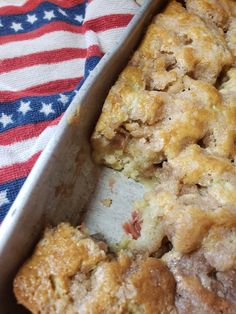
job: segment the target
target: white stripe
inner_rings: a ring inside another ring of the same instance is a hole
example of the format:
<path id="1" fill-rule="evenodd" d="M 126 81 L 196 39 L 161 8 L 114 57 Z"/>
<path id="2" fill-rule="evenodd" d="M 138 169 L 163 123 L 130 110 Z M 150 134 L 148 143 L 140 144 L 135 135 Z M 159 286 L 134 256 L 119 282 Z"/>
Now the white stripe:
<path id="1" fill-rule="evenodd" d="M 88 6 L 86 12 L 85 21 L 87 21 L 91 19 L 96 19 L 94 18 L 100 17 L 111 14 L 136 14 L 140 8 L 135 1 L 131 0 L 102 0 L 104 1 L 98 0 L 93 0 Z"/>
<path id="2" fill-rule="evenodd" d="M 98 37 L 99 44 L 100 48 L 103 53 L 106 53 L 111 50 L 111 47 L 117 42 L 118 42 L 126 27 L 122 27 L 122 28 L 111 29 L 101 32 L 96 33 L 96 34 Z"/>
<path id="3" fill-rule="evenodd" d="M 85 40 L 85 34 L 78 34 L 72 33 L 68 31 L 53 31 L 55 32 L 48 33 L 36 38 L 32 39 L 15 42 L 5 43 L 7 44 L 0 45 L 0 58 L 2 59 L 7 58 L 11 58 L 20 56 L 24 56 L 30 54 L 43 51 L 49 51 L 57 49 L 65 48 L 88 48 L 88 44 Z M 90 37 L 94 33 L 91 31 L 86 32 L 86 36 Z M 92 44 L 97 44 L 97 41 Z"/>
<path id="4" fill-rule="evenodd" d="M 39 152 L 43 150 L 48 142 L 54 134 L 56 130 L 57 125 L 53 125 L 55 126 L 50 126 L 45 129 L 40 135 L 41 136 L 32 138 L 6 146 L 0 146 L 0 167 L 4 167 L 12 165 L 16 163 L 21 163 L 26 161 L 30 159 L 30 157 Z"/>
<path id="5" fill-rule="evenodd" d="M 0 91 L 19 91 L 33 86 L 42 84 L 56 80 L 74 78 L 83 76 L 84 67 L 85 63 L 85 58 L 81 59 L 76 59 L 50 64 L 46 64 L 33 66 L 1 74 L 0 75 Z"/>
<path id="6" fill-rule="evenodd" d="M 28 1 L 26 0 L 16 0 L 18 1 L 14 0 L 1 0 L 0 3 L 0 7 L 9 6 L 9 5 L 20 6 L 24 4 L 24 3 Z"/>

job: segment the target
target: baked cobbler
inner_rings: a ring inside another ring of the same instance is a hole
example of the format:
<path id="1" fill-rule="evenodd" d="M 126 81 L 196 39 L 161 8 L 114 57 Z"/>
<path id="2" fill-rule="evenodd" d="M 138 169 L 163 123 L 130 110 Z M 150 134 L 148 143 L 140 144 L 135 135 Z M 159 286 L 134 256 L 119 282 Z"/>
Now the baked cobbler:
<path id="1" fill-rule="evenodd" d="M 99 242 L 87 236 L 77 229 L 63 222 L 57 228 L 46 230 L 43 238 L 38 244 L 32 256 L 23 266 L 17 275 L 14 282 L 14 291 L 18 301 L 24 305 L 33 313 L 52 314 L 65 313 L 69 314 L 80 313 L 116 314 L 121 313 L 147 313 L 152 314 L 156 312 L 165 314 L 176 313 L 175 304 L 175 279 L 163 261 L 152 257 L 142 256 L 134 256 L 121 251 L 117 257 L 108 253 L 105 242 Z"/>
<path id="2" fill-rule="evenodd" d="M 111 253 L 105 243 L 94 239 L 68 224 L 61 224 L 55 229 L 48 229 L 29 260 L 22 267 L 14 280 L 14 291 L 18 301 L 34 313 L 91 313 L 129 313 L 236 314 L 236 66 L 236 2 L 232 0 L 188 0 L 170 2 L 163 11 L 154 18 L 138 48 L 110 91 L 105 101 L 102 112 L 91 139 L 94 161 L 120 171 L 129 177 L 148 183 L 149 190 L 142 199 L 135 202 L 131 219 L 123 225 L 127 235 L 120 244 L 118 253 Z"/>

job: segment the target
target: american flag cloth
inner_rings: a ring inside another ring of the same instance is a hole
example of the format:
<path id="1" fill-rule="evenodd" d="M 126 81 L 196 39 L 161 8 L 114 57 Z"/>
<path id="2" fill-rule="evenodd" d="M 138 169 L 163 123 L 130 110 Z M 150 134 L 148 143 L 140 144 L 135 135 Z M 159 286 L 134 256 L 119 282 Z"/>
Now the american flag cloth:
<path id="1" fill-rule="evenodd" d="M 132 17 L 138 10 L 138 5 L 132 0 L 27 0 L 0 0 L 0 222 L 2 221 L 40 154 L 56 130 L 59 121 L 86 78 L 102 57 L 113 45 L 115 41 L 119 38 Z"/>

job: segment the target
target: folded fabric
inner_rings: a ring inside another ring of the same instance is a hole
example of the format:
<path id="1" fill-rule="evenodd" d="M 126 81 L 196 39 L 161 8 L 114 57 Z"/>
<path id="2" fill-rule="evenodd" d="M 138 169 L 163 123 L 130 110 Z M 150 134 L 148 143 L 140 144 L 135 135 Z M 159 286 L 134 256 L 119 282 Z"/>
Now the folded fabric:
<path id="1" fill-rule="evenodd" d="M 104 54 L 113 46 L 115 41 L 119 38 L 132 17 L 138 10 L 138 5 L 132 0 L 52 0 L 48 1 L 38 0 L 18 1 L 16 6 L 15 1 L 5 0 L 0 3 L 0 155 L 0 222 L 2 221 L 23 184 L 35 162 L 52 136 L 56 131 L 58 122 L 85 80 Z"/>

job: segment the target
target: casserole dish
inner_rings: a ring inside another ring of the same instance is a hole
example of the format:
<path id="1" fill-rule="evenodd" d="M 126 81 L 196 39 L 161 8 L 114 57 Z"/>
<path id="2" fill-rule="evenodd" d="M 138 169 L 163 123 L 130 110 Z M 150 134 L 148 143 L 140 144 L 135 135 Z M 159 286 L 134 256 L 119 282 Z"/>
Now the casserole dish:
<path id="1" fill-rule="evenodd" d="M 139 42 L 146 27 L 154 15 L 158 13 L 165 1 L 155 0 L 147 0 L 138 14 L 134 17 L 123 36 L 110 53 L 105 56 L 87 80 L 71 104 L 58 126 L 57 132 L 41 155 L 11 208 L 0 229 L 0 313 L 24 313 L 25 311 L 16 305 L 12 292 L 12 281 L 19 266 L 28 255 L 44 229 L 47 225 L 55 225 L 62 221 L 68 221 L 75 226 L 84 221 L 92 233 L 102 233 L 105 239 L 110 243 L 114 243 L 119 240 L 122 233 L 122 223 L 130 214 L 132 200 L 142 197 L 143 191 L 142 185 L 124 177 L 112 170 L 99 167 L 92 162 L 90 155 L 90 147 L 89 140 L 107 94 L 110 88 L 125 65 Z M 112 226 L 115 220 L 116 227 Z"/>

